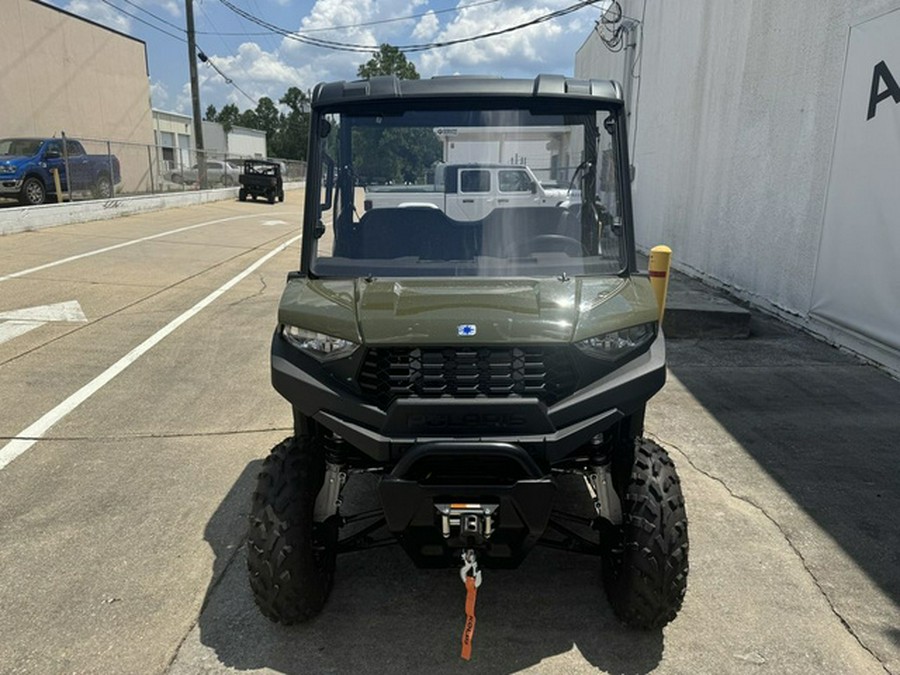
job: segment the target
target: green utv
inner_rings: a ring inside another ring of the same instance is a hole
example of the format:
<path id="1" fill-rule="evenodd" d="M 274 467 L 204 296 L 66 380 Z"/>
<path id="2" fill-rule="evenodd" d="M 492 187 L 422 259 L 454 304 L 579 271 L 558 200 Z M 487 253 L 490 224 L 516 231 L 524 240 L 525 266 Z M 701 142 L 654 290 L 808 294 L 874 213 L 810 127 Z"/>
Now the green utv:
<path id="1" fill-rule="evenodd" d="M 665 384 L 665 352 L 657 302 L 647 274 L 637 272 L 623 96 L 618 83 L 540 76 L 533 80 L 457 77 L 410 81 L 385 76 L 363 81 L 319 84 L 313 93 L 300 270 L 288 275 L 272 345 L 272 385 L 293 407 L 294 435 L 273 448 L 260 473 L 250 516 L 248 569 L 256 603 L 267 618 L 287 624 L 308 620 L 322 610 L 332 588 L 337 554 L 396 540 L 418 566 L 464 565 L 461 572 L 472 574 L 475 559 L 485 567 L 516 567 L 535 544 L 600 556 L 604 586 L 614 612 L 629 625 L 657 629 L 672 620 L 682 605 L 688 568 L 687 521 L 679 479 L 665 450 L 642 436 L 646 402 Z M 379 509 L 354 515 L 341 512 L 342 490 L 348 479 L 363 472 L 377 476 Z M 374 208 L 365 191 L 372 182 L 406 195 L 390 207 Z M 563 487 L 584 484 L 582 513 L 566 512 Z M 465 219 L 447 217 L 440 205 L 452 196 Z M 381 528 L 388 539 L 371 536 Z"/>

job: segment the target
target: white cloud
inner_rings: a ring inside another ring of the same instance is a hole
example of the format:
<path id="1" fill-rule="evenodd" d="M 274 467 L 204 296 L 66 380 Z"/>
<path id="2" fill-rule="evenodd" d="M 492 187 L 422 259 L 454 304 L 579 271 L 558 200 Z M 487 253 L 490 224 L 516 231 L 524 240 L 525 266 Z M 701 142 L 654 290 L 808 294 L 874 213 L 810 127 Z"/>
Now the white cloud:
<path id="1" fill-rule="evenodd" d="M 317 0 L 306 17 L 299 21 L 298 34 L 345 44 L 376 45 L 386 42 L 397 45 L 466 38 L 519 24 L 570 5 L 572 0 L 541 0 L 535 5 L 509 0 L 463 9 L 456 13 L 444 15 L 450 20 L 442 25 L 438 16 L 431 12 L 416 20 L 362 26 L 358 25 L 422 12 L 428 0 Z M 532 77 L 540 72 L 569 73 L 573 70 L 575 51 L 588 33 L 598 12 L 591 9 L 585 9 L 562 18 L 499 36 L 419 53 L 406 54 L 422 76 L 459 73 L 500 74 L 509 77 Z M 371 53 L 336 51 L 302 43 L 285 37 L 277 44 L 267 40 L 268 50 L 256 42 L 244 42 L 234 53 L 208 53 L 209 58 L 255 100 L 267 95 L 276 102 L 291 85 L 309 91 L 318 81 L 355 80 L 358 67 L 371 57 Z M 255 106 L 234 87 L 228 84 L 208 65 L 200 64 L 201 98 L 204 107 L 211 103 L 220 108 L 226 103 L 234 103 L 242 110 Z M 178 111 L 190 113 L 190 88 L 186 85 L 171 105 Z M 338 30 L 316 30 L 334 26 L 349 26 Z M 461 5 L 470 4 L 472 0 L 460 0 Z"/>
<path id="2" fill-rule="evenodd" d="M 176 18 L 182 16 L 180 5 L 174 0 L 164 0 L 161 5 L 170 15 Z"/>
<path id="3" fill-rule="evenodd" d="M 122 32 L 130 32 L 132 25 L 131 19 L 108 5 L 97 0 L 72 0 L 63 8 L 72 13 Z"/>
<path id="4" fill-rule="evenodd" d="M 459 44 L 426 52 L 421 56 L 422 76 L 466 72 L 476 72 L 489 75 L 503 73 L 510 76 L 532 76 L 540 72 L 570 73 L 574 65 L 574 52 L 583 40 L 596 13 L 588 8 L 564 17 L 493 37 Z M 572 0 L 544 0 L 538 4 L 524 7 L 519 3 L 508 1 L 463 9 L 434 37 L 432 41 L 447 41 L 470 37 L 524 23 L 570 5 Z"/>
<path id="5" fill-rule="evenodd" d="M 162 82 L 158 81 L 151 81 L 150 88 L 151 100 L 151 104 L 153 108 L 161 109 L 168 105 L 170 97 L 166 87 Z"/>
<path id="6" fill-rule="evenodd" d="M 421 40 L 428 40 L 434 37 L 438 32 L 440 25 L 436 15 L 433 11 L 429 11 L 419 21 L 412 34 L 413 38 Z"/>

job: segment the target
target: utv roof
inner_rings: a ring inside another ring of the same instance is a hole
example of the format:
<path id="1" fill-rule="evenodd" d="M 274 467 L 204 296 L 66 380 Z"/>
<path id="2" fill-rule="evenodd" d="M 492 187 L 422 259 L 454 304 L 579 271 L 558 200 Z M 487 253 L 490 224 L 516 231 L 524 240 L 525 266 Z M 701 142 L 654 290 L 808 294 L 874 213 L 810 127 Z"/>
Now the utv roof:
<path id="1" fill-rule="evenodd" d="M 622 88 L 618 82 L 605 80 L 586 80 L 570 78 L 558 75 L 539 75 L 534 79 L 507 79 L 495 77 L 467 76 L 451 76 L 437 77 L 425 80 L 403 80 L 391 75 L 349 82 L 343 81 L 318 84 L 313 93 L 312 106 L 323 107 L 349 103 L 405 99 L 455 98 L 569 98 L 590 99 L 622 104 L 623 100 Z"/>

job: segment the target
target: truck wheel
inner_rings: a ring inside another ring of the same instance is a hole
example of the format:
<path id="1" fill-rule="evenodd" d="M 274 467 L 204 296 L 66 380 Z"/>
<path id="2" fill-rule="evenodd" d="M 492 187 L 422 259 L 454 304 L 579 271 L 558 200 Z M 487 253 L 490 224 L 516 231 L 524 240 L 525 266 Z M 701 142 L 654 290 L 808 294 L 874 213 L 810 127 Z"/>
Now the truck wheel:
<path id="1" fill-rule="evenodd" d="M 320 612 L 329 595 L 333 582 L 337 544 L 337 516 L 322 523 L 314 523 L 313 518 L 315 500 L 324 480 L 325 462 L 322 441 L 316 437 L 289 437 L 275 447 L 265 461 L 253 496 L 248 539 L 248 569 L 250 583 L 256 603 L 264 616 L 276 622 L 292 624 L 309 620 Z"/>
<path id="2" fill-rule="evenodd" d="M 611 605 L 616 615 L 628 625 L 645 629 L 661 628 L 675 617 L 681 607 L 686 588 L 688 569 L 688 545 L 687 520 L 680 483 L 673 464 L 665 450 L 649 440 L 637 439 L 632 470 L 626 486 L 622 505 L 623 525 L 610 529 L 613 538 L 603 557 L 603 582 Z"/>
<path id="3" fill-rule="evenodd" d="M 267 197 L 268 201 L 271 205 L 275 203 L 276 194 L 275 196 L 275 192 L 272 188 L 267 191 Z"/>
<path id="4" fill-rule="evenodd" d="M 283 190 L 279 190 L 278 193 L 277 197 L 279 202 L 283 202 L 284 200 L 284 194 Z"/>
<path id="5" fill-rule="evenodd" d="M 38 178 L 32 176 L 25 179 L 22 185 L 20 192 L 19 201 L 24 205 L 37 205 L 45 203 L 46 199 L 46 189 L 42 181 Z"/>
<path id="6" fill-rule="evenodd" d="M 247 197 L 247 193 L 246 189 L 242 188 L 241 188 L 238 195 L 239 201 L 243 202 L 246 201 Z"/>
<path id="7" fill-rule="evenodd" d="M 94 197 L 98 199 L 110 199 L 113 195 L 113 188 L 112 183 L 109 177 L 105 175 L 101 175 L 97 180 L 94 186 L 93 193 Z"/>

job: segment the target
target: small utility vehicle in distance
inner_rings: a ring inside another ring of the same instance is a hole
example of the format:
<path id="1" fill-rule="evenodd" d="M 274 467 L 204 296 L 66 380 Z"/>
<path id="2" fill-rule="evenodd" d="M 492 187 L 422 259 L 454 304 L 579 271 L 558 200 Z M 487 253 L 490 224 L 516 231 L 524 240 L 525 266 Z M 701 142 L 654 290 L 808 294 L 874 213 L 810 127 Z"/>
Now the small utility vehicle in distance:
<path id="1" fill-rule="evenodd" d="M 239 191 L 239 201 L 245 201 L 249 195 L 255 200 L 259 197 L 266 198 L 271 205 L 277 198 L 279 202 L 284 202 L 283 179 L 281 173 L 281 165 L 275 162 L 259 160 L 245 160 L 243 171 L 239 177 L 241 187 Z"/>
<path id="2" fill-rule="evenodd" d="M 313 94 L 300 268 L 288 276 L 272 341 L 272 385 L 293 407 L 294 433 L 274 448 L 262 467 L 251 508 L 248 553 L 249 580 L 263 615 L 282 623 L 305 621 L 322 610 L 333 584 L 336 554 L 396 540 L 420 566 L 471 566 L 515 567 L 536 543 L 599 556 L 603 583 L 614 612 L 631 626 L 656 629 L 674 618 L 682 605 L 688 568 L 687 522 L 679 478 L 665 449 L 643 437 L 645 404 L 665 383 L 665 349 L 649 275 L 637 271 L 622 88 L 617 83 L 540 76 L 533 80 L 455 77 L 408 81 L 387 76 L 363 81 L 319 84 Z M 364 210 L 359 175 L 422 175 L 437 162 L 453 161 L 463 137 L 466 162 L 498 164 L 526 163 L 539 179 L 573 186 L 574 201 L 543 207 L 498 204 L 477 220 L 454 220 L 433 203 Z M 344 484 L 362 472 L 377 476 L 380 509 L 350 515 L 341 511 Z M 581 512 L 561 492 L 574 483 L 584 495 Z"/>

